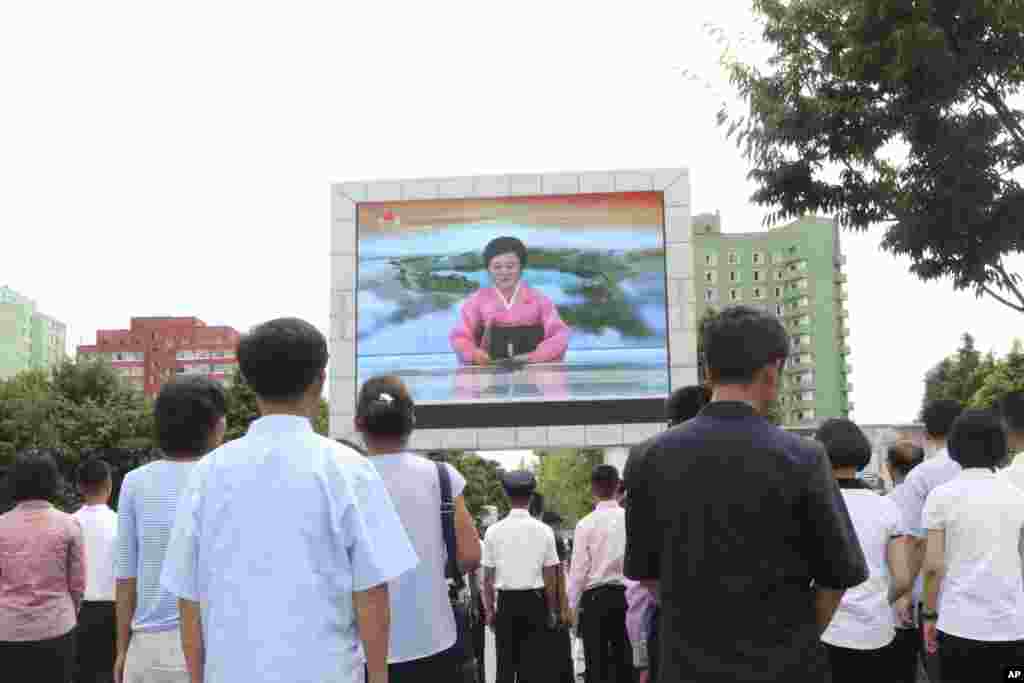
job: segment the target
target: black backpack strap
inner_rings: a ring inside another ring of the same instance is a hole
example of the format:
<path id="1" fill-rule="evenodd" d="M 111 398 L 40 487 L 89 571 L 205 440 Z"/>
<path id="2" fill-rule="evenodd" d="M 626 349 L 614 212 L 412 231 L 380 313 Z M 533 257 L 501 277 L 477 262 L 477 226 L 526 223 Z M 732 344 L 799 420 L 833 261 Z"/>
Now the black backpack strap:
<path id="1" fill-rule="evenodd" d="M 436 461 L 441 494 L 441 522 L 443 536 L 447 553 L 447 560 L 445 570 L 445 576 L 452 581 L 455 589 L 460 590 L 464 587 L 464 580 L 457 567 L 456 552 L 457 545 L 454 520 L 455 508 L 452 493 L 450 476 L 444 464 Z"/>

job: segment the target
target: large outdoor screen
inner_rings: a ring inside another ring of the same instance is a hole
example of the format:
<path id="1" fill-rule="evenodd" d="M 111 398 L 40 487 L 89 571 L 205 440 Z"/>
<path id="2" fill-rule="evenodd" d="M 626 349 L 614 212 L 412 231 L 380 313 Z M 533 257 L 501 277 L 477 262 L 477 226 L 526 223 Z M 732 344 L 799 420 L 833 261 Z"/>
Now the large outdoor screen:
<path id="1" fill-rule="evenodd" d="M 492 403 L 663 398 L 669 391 L 667 339 L 664 212 L 662 192 L 621 192 L 595 194 L 358 203 L 357 212 L 358 247 L 356 356 L 358 385 L 377 374 L 395 374 L 402 378 L 419 404 Z"/>

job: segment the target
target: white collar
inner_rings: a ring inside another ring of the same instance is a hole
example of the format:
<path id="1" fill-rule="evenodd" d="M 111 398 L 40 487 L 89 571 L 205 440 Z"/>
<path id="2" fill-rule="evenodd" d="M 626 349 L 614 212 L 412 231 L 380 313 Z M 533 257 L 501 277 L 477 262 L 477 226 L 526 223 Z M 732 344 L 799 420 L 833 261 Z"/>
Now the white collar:
<path id="1" fill-rule="evenodd" d="M 507 312 L 514 305 L 522 283 L 521 279 L 518 281 L 510 299 L 506 299 L 499 288 L 495 287 L 495 290 L 498 294 Z"/>

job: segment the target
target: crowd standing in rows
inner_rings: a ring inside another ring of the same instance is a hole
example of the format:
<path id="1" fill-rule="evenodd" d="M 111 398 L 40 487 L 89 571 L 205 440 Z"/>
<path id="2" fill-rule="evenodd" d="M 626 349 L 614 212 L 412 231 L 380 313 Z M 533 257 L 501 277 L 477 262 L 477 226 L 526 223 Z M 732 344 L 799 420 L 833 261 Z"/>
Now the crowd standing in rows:
<path id="1" fill-rule="evenodd" d="M 495 633 L 498 683 L 569 683 L 573 678 L 571 631 L 583 641 L 586 683 L 915 681 L 922 663 L 931 681 L 998 680 L 1007 664 L 1024 664 L 1024 391 L 1007 394 L 996 411 L 966 410 L 952 401 L 935 401 L 924 410 L 926 444 L 893 443 L 886 452 L 887 490 L 882 496 L 861 475 L 872 459 L 872 446 L 858 426 L 846 419 L 827 419 L 810 440 L 773 426 L 761 415 L 777 396 L 790 338 L 776 317 L 739 305 L 722 312 L 707 324 L 703 338 L 710 387 L 679 388 L 666 403 L 667 430 L 632 449 L 622 475 L 611 465 L 596 466 L 590 480 L 595 509 L 577 523 L 570 554 L 552 529 L 561 521 L 538 507 L 533 473 L 514 470 L 501 478 L 512 511 L 480 536 L 465 503 L 466 480 L 454 468 L 409 452 L 416 416 L 413 397 L 397 377 L 374 377 L 360 389 L 354 423 L 363 446 L 321 438 L 311 427 L 325 380 L 327 342 L 315 328 L 297 319 L 278 319 L 256 327 L 238 346 L 239 367 L 256 394 L 260 415 L 242 438 L 223 444 L 226 409 L 223 389 L 205 378 L 180 378 L 163 387 L 153 409 L 163 458 L 130 472 L 121 485 L 117 515 L 107 506 L 113 490 L 110 468 L 99 459 L 82 463 L 76 480 L 85 504 L 72 516 L 52 507 L 60 476 L 49 454 L 19 453 L 9 478 L 15 509 L 0 516 L 0 662 L 23 679 L 48 683 L 151 683 L 484 681 L 480 639 L 472 628 L 474 611 Z"/>

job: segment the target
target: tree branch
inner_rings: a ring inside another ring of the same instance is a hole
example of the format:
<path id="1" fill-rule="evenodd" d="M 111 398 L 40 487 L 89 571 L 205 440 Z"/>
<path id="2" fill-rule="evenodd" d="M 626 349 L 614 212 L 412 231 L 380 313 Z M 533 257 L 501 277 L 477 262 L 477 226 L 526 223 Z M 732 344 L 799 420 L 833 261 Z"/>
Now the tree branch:
<path id="1" fill-rule="evenodd" d="M 982 99 L 991 105 L 996 111 L 997 116 L 1011 135 L 1019 145 L 1024 145 L 1024 131 L 1018 122 L 1014 120 L 1012 114 L 997 92 L 990 85 L 985 84 L 984 89 L 986 92 Z"/>
<path id="2" fill-rule="evenodd" d="M 1024 303 L 1024 297 L 1012 278 L 1010 277 L 1001 261 L 995 266 L 995 268 L 1002 278 L 1004 286 L 1012 292 L 1023 305 Z"/>
<path id="3" fill-rule="evenodd" d="M 998 294 L 989 287 L 985 285 L 979 285 L 980 289 L 988 295 L 1006 306 L 1020 313 L 1024 313 L 1024 306 L 1019 306 L 1006 299 Z"/>

